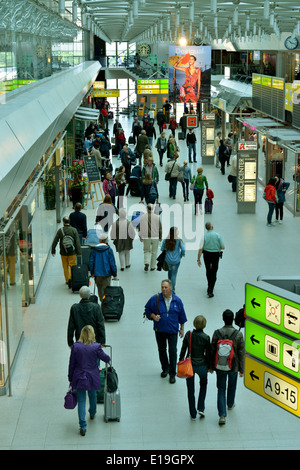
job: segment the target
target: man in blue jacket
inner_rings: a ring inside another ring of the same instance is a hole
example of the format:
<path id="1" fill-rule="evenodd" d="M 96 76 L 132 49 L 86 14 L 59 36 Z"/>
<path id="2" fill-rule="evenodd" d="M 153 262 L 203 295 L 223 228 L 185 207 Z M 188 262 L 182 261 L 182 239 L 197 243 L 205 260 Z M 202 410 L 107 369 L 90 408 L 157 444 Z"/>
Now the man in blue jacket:
<path id="1" fill-rule="evenodd" d="M 151 297 L 145 306 L 145 314 L 149 320 L 153 320 L 153 326 L 158 347 L 159 357 L 162 368 L 161 377 L 166 377 L 169 372 L 169 383 L 175 383 L 177 357 L 177 345 L 178 333 L 181 338 L 184 336 L 184 324 L 187 320 L 183 304 L 180 298 L 172 293 L 172 284 L 170 280 L 164 280 L 161 284 L 161 293 Z M 169 358 L 167 352 L 167 342 L 168 348 Z"/>
<path id="2" fill-rule="evenodd" d="M 108 235 L 104 233 L 100 235 L 99 240 L 100 243 L 92 248 L 90 259 L 90 266 L 91 276 L 95 278 L 95 282 L 97 286 L 99 299 L 100 299 L 101 303 L 104 295 L 105 288 L 111 284 L 111 277 L 112 275 L 114 280 L 118 280 L 117 275 L 117 269 L 116 265 L 113 251 L 108 244 Z"/>

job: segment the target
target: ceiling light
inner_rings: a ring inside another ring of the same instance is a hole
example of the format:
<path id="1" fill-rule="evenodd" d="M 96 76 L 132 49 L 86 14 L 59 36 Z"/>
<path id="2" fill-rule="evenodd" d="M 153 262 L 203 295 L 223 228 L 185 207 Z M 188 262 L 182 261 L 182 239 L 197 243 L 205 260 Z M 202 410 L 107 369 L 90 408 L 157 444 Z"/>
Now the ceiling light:
<path id="1" fill-rule="evenodd" d="M 187 40 L 184 34 L 183 33 L 179 39 L 179 44 L 182 46 L 186 46 L 187 44 Z"/>
<path id="2" fill-rule="evenodd" d="M 192 24 L 194 21 L 194 1 L 191 1 L 189 7 L 189 20 Z"/>

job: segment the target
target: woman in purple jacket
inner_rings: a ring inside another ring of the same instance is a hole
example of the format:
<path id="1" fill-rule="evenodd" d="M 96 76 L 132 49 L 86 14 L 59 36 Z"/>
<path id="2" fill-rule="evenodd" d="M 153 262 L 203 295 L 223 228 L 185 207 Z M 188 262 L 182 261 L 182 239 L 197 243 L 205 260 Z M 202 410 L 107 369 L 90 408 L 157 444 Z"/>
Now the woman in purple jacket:
<path id="1" fill-rule="evenodd" d="M 98 364 L 99 359 L 107 363 L 112 359 L 103 351 L 101 345 L 95 342 L 95 334 L 92 326 L 87 325 L 82 328 L 79 340 L 73 344 L 70 357 L 68 377 L 73 389 L 76 389 L 77 394 L 79 423 L 80 429 L 80 435 L 85 436 L 87 424 L 86 419 L 86 391 L 88 392 L 90 408 L 89 406 L 90 419 L 93 419 L 96 413 L 97 398 L 96 391 L 101 388 Z"/>

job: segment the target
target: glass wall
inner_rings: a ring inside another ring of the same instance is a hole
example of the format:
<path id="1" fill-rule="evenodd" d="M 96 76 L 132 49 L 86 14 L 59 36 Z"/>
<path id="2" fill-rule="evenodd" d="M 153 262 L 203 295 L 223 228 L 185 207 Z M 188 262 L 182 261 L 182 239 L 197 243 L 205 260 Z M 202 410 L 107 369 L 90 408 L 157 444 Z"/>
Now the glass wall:
<path id="1" fill-rule="evenodd" d="M 300 172 L 300 154 L 288 149 L 287 152 L 287 157 L 285 167 L 284 181 L 291 183 L 286 193 L 286 204 L 291 211 L 297 216 L 300 216 L 300 182 L 299 178 Z"/>
<path id="2" fill-rule="evenodd" d="M 1 235 L 0 246 L 0 258 L 1 262 L 0 281 L 0 339 L 1 343 L 0 348 L 0 387 L 5 387 L 5 381 L 8 375 L 8 359 L 9 357 L 11 366 L 23 333 L 22 328 L 22 298 L 25 293 L 24 287 L 26 258 L 26 247 L 24 247 L 22 224 L 22 215 L 21 210 L 5 237 L 5 247 L 3 244 L 3 238 Z M 6 392 L 4 391 L 0 389 L 0 395 Z M 9 350 L 9 356 L 7 353 L 7 347 Z"/>

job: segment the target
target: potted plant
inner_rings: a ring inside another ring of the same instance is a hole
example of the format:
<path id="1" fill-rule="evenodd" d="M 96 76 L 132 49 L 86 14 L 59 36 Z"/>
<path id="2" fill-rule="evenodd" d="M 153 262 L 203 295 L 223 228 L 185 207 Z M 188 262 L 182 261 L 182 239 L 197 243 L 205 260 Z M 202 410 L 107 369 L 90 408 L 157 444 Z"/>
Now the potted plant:
<path id="1" fill-rule="evenodd" d="M 71 198 L 74 208 L 74 205 L 78 202 L 80 202 L 83 206 L 84 201 L 85 187 L 87 184 L 86 180 L 83 178 L 84 166 L 77 163 L 75 165 L 69 166 L 69 168 L 68 169 L 72 179 L 70 187 L 71 191 Z"/>
<path id="2" fill-rule="evenodd" d="M 47 210 L 51 210 L 55 209 L 56 205 L 55 186 L 55 178 L 54 167 L 52 167 L 45 173 L 45 177 L 43 185 L 44 187 L 44 197 L 45 209 Z"/>

